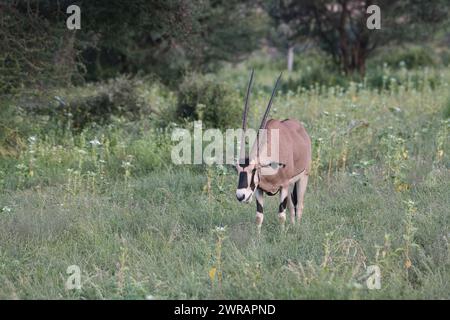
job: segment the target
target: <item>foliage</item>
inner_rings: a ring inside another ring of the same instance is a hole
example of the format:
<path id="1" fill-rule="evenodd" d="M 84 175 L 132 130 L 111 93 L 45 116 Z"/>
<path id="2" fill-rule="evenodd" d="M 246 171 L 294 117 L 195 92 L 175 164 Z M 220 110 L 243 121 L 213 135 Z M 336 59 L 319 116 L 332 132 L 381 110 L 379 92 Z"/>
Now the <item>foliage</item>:
<path id="1" fill-rule="evenodd" d="M 431 44 L 434 53 L 420 47 L 395 48 L 369 59 L 365 76 L 343 74 L 330 57 L 315 48 L 297 59 L 295 71 L 283 74 L 281 90 L 276 94 L 270 118 L 295 118 L 303 122 L 312 140 L 312 164 L 302 224 L 282 231 L 276 217 L 278 202 L 267 197 L 262 232 L 258 237 L 254 223 L 254 205 L 244 206 L 235 201 L 236 175 L 229 165 L 175 165 L 171 158 L 173 128 L 191 126 L 190 121 L 200 119 L 206 126 L 223 129 L 239 127 L 249 70 L 256 68 L 248 126 L 257 127 L 268 100 L 276 77 L 284 66 L 277 49 L 269 48 L 259 32 L 268 26 L 264 12 L 254 2 L 222 1 L 78 1 L 88 13 L 82 21 L 83 32 L 59 34 L 65 16 L 54 4 L 64 7 L 72 1 L 28 0 L 0 4 L 0 114 L 0 298 L 99 299 L 218 299 L 281 298 L 292 299 L 448 299 L 450 292 L 449 175 L 450 71 L 445 61 L 445 52 Z M 67 267 L 75 264 L 81 268 L 81 290 L 66 290 Z M 369 290 L 366 280 L 370 266 L 377 266 L 381 273 L 381 289 Z M 404 17 L 433 13 L 434 5 L 414 3 Z M 242 62 L 260 38 L 264 49 Z M 185 71 L 192 69 L 218 71 L 204 75 Z M 79 62 L 80 52 L 88 69 L 86 75 Z M 422 23 L 410 27 L 424 32 Z M 292 39 L 282 38 L 276 47 Z"/>
<path id="2" fill-rule="evenodd" d="M 43 95 L 25 95 L 15 100 L 16 105 L 20 106 L 30 114 L 50 117 L 61 128 L 79 130 L 93 123 L 102 125 L 111 122 L 111 118 L 118 117 L 130 120 L 137 120 L 148 116 L 153 117 L 162 113 L 161 109 L 167 109 L 166 101 L 172 98 L 165 97 L 166 93 L 162 85 L 153 79 L 133 78 L 126 76 L 121 76 L 104 82 L 65 89 L 52 90 Z"/>
<path id="3" fill-rule="evenodd" d="M 0 103 L 0 157 L 17 156 L 24 149 L 24 132 L 31 132 L 24 120 L 24 116 L 22 112 L 14 106 L 11 102 L 6 100 Z"/>
<path id="4" fill-rule="evenodd" d="M 425 67 L 432 67 L 438 65 L 438 59 L 432 48 L 423 46 L 407 46 L 409 47 L 399 48 L 394 47 L 388 48 L 380 52 L 372 59 L 368 62 L 368 66 L 372 68 L 375 66 L 380 65 L 386 64 L 390 67 L 395 69 L 406 68 L 410 70 Z"/>
<path id="5" fill-rule="evenodd" d="M 351 79 L 345 77 L 334 64 L 326 63 L 330 60 L 325 59 L 325 62 L 316 60 L 314 60 L 311 64 L 300 70 L 298 78 L 291 77 L 283 84 L 283 88 L 290 90 L 295 91 L 299 88 L 310 89 L 316 86 L 323 87 L 321 86 L 330 87 L 338 87 L 347 88 Z"/>
<path id="6" fill-rule="evenodd" d="M 202 76 L 198 74 L 191 74 L 185 78 L 179 89 L 177 116 L 180 118 L 190 120 L 202 120 L 204 125 L 211 128 L 228 128 L 237 127 L 240 122 L 240 118 L 242 114 L 242 106 L 240 95 L 226 83 L 219 82 L 218 78 L 211 75 Z"/>
<path id="7" fill-rule="evenodd" d="M 445 119 L 449 119 L 450 117 L 450 96 L 447 100 L 447 101 L 444 105 L 443 111 L 443 115 Z"/>
<path id="8" fill-rule="evenodd" d="M 79 53 L 80 49 L 73 33 L 67 32 L 63 23 L 52 24 L 36 11 L 32 9 L 37 1 L 31 1 L 28 7 L 21 2 L 1 3 L 0 8 L 0 95 L 9 94 L 14 94 L 21 90 L 29 90 L 35 88 L 43 89 L 47 87 L 53 87 L 62 83 L 78 83 L 82 81 L 82 66 L 79 59 Z M 46 12 L 44 8 L 41 12 Z"/>
<path id="9" fill-rule="evenodd" d="M 432 4 L 415 1 L 380 1 L 376 2 L 382 13 L 382 25 L 381 30 L 370 30 L 365 23 L 369 15 L 365 12 L 368 6 L 366 1 L 352 0 L 334 1 L 324 0 L 282 1 L 266 1 L 269 15 L 273 17 L 278 24 L 282 24 L 291 31 L 290 40 L 295 42 L 299 39 L 303 40 L 305 36 L 316 39 L 322 49 L 330 55 L 346 74 L 357 72 L 364 76 L 366 60 L 377 46 L 385 45 L 391 42 L 416 41 L 420 38 L 427 38 L 432 28 L 443 24 L 447 18 L 447 1 L 437 1 Z"/>
<path id="10" fill-rule="evenodd" d="M 187 70 L 205 70 L 212 69 L 222 61 L 243 59 L 248 53 L 255 49 L 262 34 L 264 24 L 251 4 L 244 4 L 239 1 L 209 1 L 164 0 L 152 1 L 138 0 L 127 3 L 118 0 L 82 1 L 66 1 L 32 0 L 26 2 L 13 2 L 0 5 L 0 93 L 15 93 L 18 89 L 45 88 L 61 83 L 81 84 L 84 80 L 91 81 L 105 80 L 124 74 L 157 75 L 165 83 L 175 86 L 179 77 Z M 65 22 L 66 15 L 65 8 L 71 4 L 78 4 L 82 9 L 82 32 L 68 31 Z"/>
<path id="11" fill-rule="evenodd" d="M 27 132 L 23 131 L 23 148 L 15 157 L 0 158 L 0 298 L 72 298 L 77 299 L 144 298 L 261 298 L 390 299 L 394 298 L 437 299 L 448 297 L 450 290 L 448 280 L 450 266 L 448 225 L 450 221 L 448 120 L 442 120 L 441 110 L 448 102 L 449 71 L 445 70 L 435 87 L 425 86 L 411 87 L 399 85 L 390 89 L 373 90 L 362 83 L 350 83 L 347 89 L 333 86 L 281 93 L 275 98 L 272 116 L 277 118 L 294 117 L 304 122 L 313 142 L 313 166 L 306 196 L 302 225 L 281 232 L 276 216 L 277 202 L 269 197 L 266 202 L 266 216 L 261 236 L 257 237 L 254 225 L 254 207 L 241 205 L 234 200 L 236 176 L 228 166 L 189 167 L 173 165 L 170 159 L 172 125 L 162 129 L 155 128 L 155 119 L 144 118 L 132 121 L 114 116 L 105 126 L 86 126 L 78 134 L 45 124 L 40 116 L 33 115 Z M 260 115 L 266 105 L 274 72 L 259 70 L 252 99 L 252 114 Z M 247 67 L 221 73 L 227 83 L 197 77 L 198 83 L 188 88 L 201 88 L 208 96 L 211 82 L 222 89 L 242 82 L 244 87 L 248 76 Z M 167 108 L 177 99 L 155 84 L 154 86 L 138 86 L 137 92 L 156 108 Z M 79 265 L 82 273 L 82 290 L 64 290 L 67 266 Z M 379 266 L 381 274 L 381 290 L 369 290 L 366 286 L 367 268 L 371 265 Z"/>

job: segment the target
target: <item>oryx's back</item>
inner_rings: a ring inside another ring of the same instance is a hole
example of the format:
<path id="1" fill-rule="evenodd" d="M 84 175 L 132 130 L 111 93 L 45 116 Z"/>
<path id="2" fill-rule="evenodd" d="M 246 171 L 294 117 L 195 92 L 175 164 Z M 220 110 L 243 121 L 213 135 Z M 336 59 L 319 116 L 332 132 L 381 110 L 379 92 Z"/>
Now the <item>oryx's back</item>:
<path id="1" fill-rule="evenodd" d="M 267 154 L 272 156 L 272 144 L 278 140 L 278 147 L 274 150 L 278 149 L 278 155 L 277 160 L 286 165 L 275 174 L 262 176 L 260 184 L 261 188 L 268 192 L 275 193 L 281 186 L 289 184 L 289 181 L 303 172 L 308 174 L 310 170 L 311 158 L 311 143 L 310 138 L 304 127 L 299 121 L 292 119 L 283 120 L 283 121 L 272 119 L 267 122 L 265 129 L 267 129 L 267 142 L 271 142 L 264 145 L 268 147 Z M 279 139 L 272 140 L 272 130 L 278 130 Z"/>
<path id="2" fill-rule="evenodd" d="M 304 127 L 298 120 L 292 119 L 285 119 L 287 120 L 281 121 L 281 125 L 286 128 L 286 135 L 290 136 L 290 141 L 291 145 L 285 146 L 291 148 L 293 155 L 294 164 L 295 170 L 295 174 L 297 174 L 304 170 L 309 174 L 311 159 L 311 140 Z M 280 144 L 285 143 L 281 139 Z"/>

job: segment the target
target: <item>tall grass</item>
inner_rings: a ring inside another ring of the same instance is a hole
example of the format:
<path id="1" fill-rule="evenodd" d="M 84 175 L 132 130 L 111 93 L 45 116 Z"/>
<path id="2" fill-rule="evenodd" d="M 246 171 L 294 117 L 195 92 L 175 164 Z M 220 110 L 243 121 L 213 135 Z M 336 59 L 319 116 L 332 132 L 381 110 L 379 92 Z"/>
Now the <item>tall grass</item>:
<path id="1" fill-rule="evenodd" d="M 440 80 L 431 86 L 426 72 L 419 73 L 420 87 L 403 82 L 375 90 L 364 83 L 350 83 L 346 89 L 339 86 L 314 86 L 308 89 L 287 90 L 277 96 L 272 113 L 273 118 L 295 117 L 304 123 L 313 140 L 313 169 L 305 201 L 305 210 L 301 225 L 281 232 L 275 215 L 277 200 L 266 200 L 266 216 L 261 235 L 257 236 L 254 224 L 255 207 L 239 205 L 234 198 L 236 178 L 231 167 L 213 166 L 173 166 L 170 160 L 170 127 L 156 129 L 154 119 L 144 118 L 133 122 L 116 117 L 106 126 L 89 126 L 78 132 L 36 129 L 23 141 L 22 151 L 15 157 L 2 158 L 0 165 L 0 298 L 157 298 L 290 298 L 368 299 L 383 298 L 449 298 L 450 248 L 449 122 L 441 114 L 448 100 L 449 69 L 435 71 Z M 273 79 L 269 71 L 256 74 L 255 92 L 251 101 L 250 124 L 256 126 L 266 104 Z M 66 268 L 78 264 L 82 273 L 82 290 L 65 290 Z M 381 289 L 369 290 L 366 286 L 367 267 L 377 265 L 381 273 Z M 222 76 L 240 89 L 245 87 L 247 72 L 240 66 Z M 158 95 L 157 106 L 164 107 L 174 97 Z M 406 80 L 418 72 L 404 70 Z M 156 99 L 154 91 L 147 91 L 147 99 Z"/>

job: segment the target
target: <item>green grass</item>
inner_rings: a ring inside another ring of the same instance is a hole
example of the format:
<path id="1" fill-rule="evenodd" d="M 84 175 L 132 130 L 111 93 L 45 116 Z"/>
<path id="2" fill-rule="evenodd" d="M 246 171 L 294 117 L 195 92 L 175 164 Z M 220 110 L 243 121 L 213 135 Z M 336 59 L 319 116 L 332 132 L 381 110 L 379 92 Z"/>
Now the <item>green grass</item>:
<path id="1" fill-rule="evenodd" d="M 50 187 L 15 192 L 1 197 L 0 201 L 10 206 L 11 212 L 3 214 L 0 228 L 1 254 L 1 298 L 143 298 L 149 295 L 159 298 L 341 298 L 447 298 L 450 291 L 448 243 L 450 219 L 449 173 L 439 172 L 431 185 L 425 182 L 406 193 L 397 193 L 376 176 L 376 172 L 370 173 L 369 183 L 363 187 L 352 177 L 341 175 L 335 177 L 328 186 L 311 183 L 302 224 L 283 233 L 279 228 L 276 216 L 276 201 L 270 200 L 261 236 L 256 235 L 253 220 L 254 208 L 232 201 L 234 178 L 227 175 L 225 191 L 216 193 L 213 201 L 203 192 L 204 177 L 186 170 L 176 172 L 166 171 L 131 181 L 129 187 L 117 182 L 101 195 L 83 191 L 69 197 L 62 188 Z M 408 271 L 404 268 L 407 207 L 406 199 L 413 199 L 418 210 L 411 219 L 417 230 L 413 239 L 412 266 Z M 382 290 L 357 289 L 353 284 L 365 271 L 365 265 L 378 264 L 382 272 Z M 211 283 L 208 272 L 216 263 L 216 226 L 226 225 L 222 250 L 222 283 Z M 64 291 L 66 267 L 74 264 L 80 266 L 82 273 L 82 291 Z"/>
<path id="2" fill-rule="evenodd" d="M 103 299 L 185 298 L 216 299 L 282 298 L 373 299 L 383 298 L 446 299 L 450 298 L 450 188 L 448 122 L 442 115 L 448 96 L 449 70 L 444 68 L 440 75 L 442 81 L 434 87 L 409 88 L 401 85 L 388 91 L 375 91 L 354 83 L 345 91 L 335 87 L 318 90 L 287 92 L 276 97 L 272 117 L 294 117 L 303 121 L 313 139 L 313 170 L 307 192 L 302 223 L 283 232 L 277 222 L 277 197 L 266 198 L 266 214 L 261 235 L 257 236 L 254 223 L 255 205 L 240 205 L 235 199 L 236 176 L 230 167 L 175 166 L 170 163 L 170 129 L 155 130 L 151 121 L 127 123 L 119 119 L 108 126 L 87 128 L 77 135 L 58 131 L 35 130 L 35 139 L 25 140 L 26 148 L 15 158 L 5 158 L 0 160 L 0 298 Z M 82 273 L 82 290 L 65 290 L 66 270 L 69 265 L 79 265 Z M 268 91 L 260 89 L 252 96 L 251 123 L 256 124 L 268 99 Z M 369 265 L 378 265 L 381 271 L 381 290 L 369 290 L 362 279 Z M 237 69 L 223 77 L 245 79 L 245 71 Z M 94 147 L 90 144 L 96 137 L 102 145 Z M 272 80 L 259 79 L 266 84 Z M 207 187 L 208 176 L 212 183 Z"/>

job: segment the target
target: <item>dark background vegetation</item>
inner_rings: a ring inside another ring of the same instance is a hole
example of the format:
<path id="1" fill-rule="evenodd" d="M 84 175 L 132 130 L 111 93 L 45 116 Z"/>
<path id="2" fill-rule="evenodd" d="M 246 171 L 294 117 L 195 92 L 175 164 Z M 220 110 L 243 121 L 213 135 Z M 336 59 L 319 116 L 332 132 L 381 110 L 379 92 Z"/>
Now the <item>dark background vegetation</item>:
<path id="1" fill-rule="evenodd" d="M 447 65 L 450 61 L 448 23 L 449 2 L 444 0 L 428 2 L 412 0 L 378 1 L 287 1 L 255 0 L 247 1 L 195 0 L 147 1 L 143 0 L 123 1 L 16 0 L 0 2 L 0 90 L 3 100 L 35 95 L 32 99 L 21 104 L 28 111 L 55 114 L 54 105 L 50 106 L 43 93 L 53 89 L 78 87 L 96 83 L 104 90 L 66 103 L 74 116 L 74 129 L 79 128 L 92 121 L 103 121 L 113 114 L 137 117 L 141 111 L 133 94 L 136 79 L 160 83 L 180 96 L 178 110 L 169 116 L 174 120 L 199 118 L 199 112 L 195 110 L 197 104 L 212 105 L 205 91 L 223 92 L 224 100 L 227 90 L 213 78 L 203 80 L 202 73 L 219 73 L 262 52 L 270 57 L 269 63 L 277 69 L 287 68 L 290 74 L 282 90 L 295 90 L 299 87 L 308 88 L 314 84 L 347 87 L 350 81 L 365 81 L 369 86 L 379 89 L 383 87 L 383 64 L 395 69 Z M 67 31 L 65 22 L 68 16 L 64 11 L 72 3 L 82 7 L 82 30 Z M 366 8 L 375 2 L 382 8 L 382 29 L 373 31 L 366 28 Z M 217 118 L 211 125 L 223 126 Z M 258 61 L 254 59 L 251 66 L 258 68 Z M 118 94 L 107 96 L 110 90 Z M 123 102 L 128 96 L 131 103 Z M 157 111 L 149 107 L 146 111 Z M 220 104 L 221 97 L 215 99 Z M 192 84 L 189 79 L 196 79 Z"/>
<path id="2" fill-rule="evenodd" d="M 328 298 L 333 299 L 384 298 L 447 299 L 450 295 L 450 155 L 449 151 L 450 107 L 450 1 L 389 0 L 129 0 L 0 0 L 0 298 L 210 298 Z M 236 179 L 232 166 L 211 165 L 177 166 L 171 162 L 172 132 L 178 127 L 193 129 L 193 120 L 203 120 L 203 126 L 223 129 L 240 127 L 245 88 L 251 68 L 256 69 L 249 116 L 250 127 L 258 124 L 278 73 L 284 72 L 270 117 L 300 119 L 313 140 L 313 160 L 302 223 L 281 233 L 276 215 L 277 200 L 268 198 L 261 238 L 255 234 L 253 206 L 241 206 L 234 199 Z M 64 290 L 67 266 L 74 264 L 82 267 L 82 290 Z M 364 279 L 367 266 L 375 264 L 382 269 L 382 289 L 366 290 Z M 73 3 L 81 6 L 81 30 L 71 31 L 66 28 L 66 8 Z M 381 30 L 367 30 L 365 9 L 372 3 L 381 6 Z"/>

